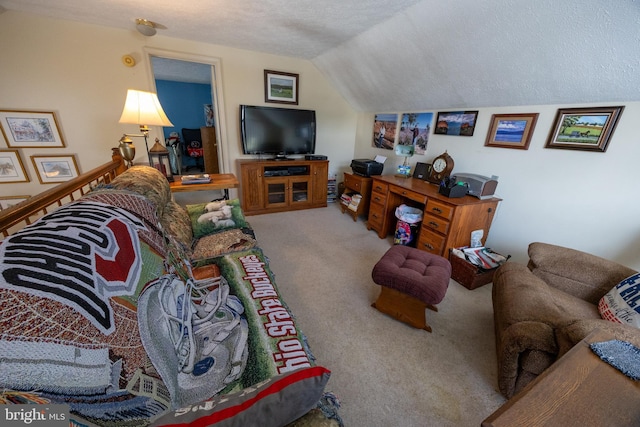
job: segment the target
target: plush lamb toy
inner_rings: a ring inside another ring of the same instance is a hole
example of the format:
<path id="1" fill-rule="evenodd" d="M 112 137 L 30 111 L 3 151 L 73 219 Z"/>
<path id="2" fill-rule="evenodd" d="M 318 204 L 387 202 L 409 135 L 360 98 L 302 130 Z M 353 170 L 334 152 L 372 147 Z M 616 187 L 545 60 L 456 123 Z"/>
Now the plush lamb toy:
<path id="1" fill-rule="evenodd" d="M 232 218 L 232 206 L 227 206 L 225 201 L 221 201 L 219 202 L 211 202 L 205 206 L 205 213 L 198 218 L 198 223 L 202 223 L 211 222 L 215 225 L 221 227 L 230 227 L 236 225 Z"/>

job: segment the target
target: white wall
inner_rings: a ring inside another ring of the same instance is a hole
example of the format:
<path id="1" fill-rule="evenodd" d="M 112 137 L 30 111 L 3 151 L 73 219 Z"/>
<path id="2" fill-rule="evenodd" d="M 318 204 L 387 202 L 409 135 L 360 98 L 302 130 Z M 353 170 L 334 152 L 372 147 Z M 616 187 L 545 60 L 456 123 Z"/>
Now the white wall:
<path id="1" fill-rule="evenodd" d="M 160 34 L 148 39 L 136 32 L 74 22 L 55 20 L 8 10 L 0 16 L 0 77 L 0 109 L 55 111 L 67 146 L 61 149 L 19 149 L 31 182 L 24 184 L 0 184 L 0 195 L 35 195 L 52 185 L 40 186 L 29 156 L 36 154 L 75 154 L 82 173 L 106 162 L 123 133 L 138 133 L 137 126 L 118 123 L 128 88 L 153 90 L 145 47 L 219 58 L 222 65 L 223 94 L 226 122 L 226 140 L 221 141 L 230 159 L 231 172 L 235 172 L 235 159 L 243 156 L 239 139 L 238 106 L 242 104 L 280 106 L 264 103 L 264 68 L 299 74 L 299 108 L 316 110 L 318 126 L 316 153 L 328 155 L 332 174 L 352 160 L 357 116 L 355 112 L 310 61 L 164 37 Z M 136 138 L 137 153 L 136 162 L 145 163 L 144 142 Z M 134 56 L 138 63 L 134 68 L 125 67 L 120 59 L 126 54 Z M 163 138 L 160 129 L 152 129 L 150 135 L 151 146 L 155 137 Z M 5 149 L 5 142 L 0 136 L 0 149 Z"/>
<path id="2" fill-rule="evenodd" d="M 241 156 L 237 112 L 239 104 L 264 104 L 263 69 L 300 73 L 300 108 L 316 109 L 318 118 L 317 153 L 329 155 L 332 174 L 347 171 L 351 159 L 391 153 L 370 147 L 374 114 L 357 114 L 309 61 L 157 36 L 146 38 L 135 32 L 65 21 L 59 21 L 11 11 L 0 14 L 0 109 L 19 109 L 56 111 L 67 146 L 63 149 L 19 149 L 32 182 L 25 184 L 0 184 L 0 196 L 33 195 L 51 186 L 40 186 L 29 156 L 36 154 L 76 154 L 82 172 L 104 163 L 123 132 L 137 132 L 136 126 L 117 124 L 128 88 L 149 89 L 153 87 L 143 49 L 149 47 L 215 57 L 221 60 L 227 131 L 227 141 L 222 141 L 233 160 Z M 410 162 L 428 162 L 447 149 L 456 162 L 453 170 L 500 176 L 497 194 L 503 198 L 488 240 L 490 246 L 519 260 L 525 259 L 527 244 L 532 241 L 545 241 L 579 248 L 620 262 L 640 270 L 640 223 L 637 218 L 640 205 L 637 196 L 635 173 L 640 153 L 635 124 L 640 114 L 640 103 L 626 103 L 626 108 L 606 153 L 581 152 L 543 148 L 558 107 L 572 107 L 580 105 L 561 105 L 481 109 L 474 137 L 431 136 L 426 155 L 413 157 Z M 528 151 L 483 147 L 492 113 L 540 112 L 540 116 Z M 136 67 L 126 68 L 120 58 L 130 53 L 140 62 Z M 392 173 L 397 163 L 386 166 L 387 173 Z M 158 130 L 153 129 L 150 137 L 162 136 Z M 0 140 L 0 149 L 6 144 Z"/>
<path id="3" fill-rule="evenodd" d="M 588 107 L 593 105 L 558 105 L 493 108 L 479 108 L 478 122 L 473 137 L 431 135 L 425 155 L 416 155 L 410 159 L 412 167 L 418 162 L 428 163 L 446 150 L 454 158 L 455 166 L 453 172 L 465 172 L 500 176 L 496 194 L 503 199 L 498 209 L 486 244 L 502 254 L 511 254 L 515 260 L 526 261 L 526 249 L 529 242 L 540 241 L 572 247 L 593 253 L 640 270 L 640 203 L 636 172 L 640 156 L 639 136 L 636 127 L 640 113 L 640 102 L 597 105 L 626 105 L 606 153 L 544 148 L 558 108 Z M 492 114 L 531 113 L 540 113 L 528 151 L 484 146 Z M 374 114 L 359 114 L 356 152 L 356 158 L 373 158 L 376 154 L 389 155 L 389 165 L 385 165 L 385 174 L 393 174 L 402 160 L 393 155 L 393 151 L 374 148 L 371 144 Z"/>

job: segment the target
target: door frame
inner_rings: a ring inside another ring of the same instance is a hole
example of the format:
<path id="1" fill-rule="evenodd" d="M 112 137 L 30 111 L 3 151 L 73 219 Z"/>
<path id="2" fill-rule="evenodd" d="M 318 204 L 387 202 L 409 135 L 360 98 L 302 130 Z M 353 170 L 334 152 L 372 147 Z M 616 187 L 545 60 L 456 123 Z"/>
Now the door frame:
<path id="1" fill-rule="evenodd" d="M 230 163 L 228 152 L 228 141 L 226 127 L 226 119 L 224 105 L 222 78 L 222 68 L 220 58 L 212 57 L 204 55 L 147 47 L 143 47 L 147 61 L 147 69 L 154 91 L 157 91 L 151 57 L 157 57 L 197 63 L 206 64 L 211 66 L 211 76 L 212 80 L 211 84 L 212 92 L 211 96 L 215 111 L 217 148 L 218 154 L 220 173 L 231 173 Z"/>

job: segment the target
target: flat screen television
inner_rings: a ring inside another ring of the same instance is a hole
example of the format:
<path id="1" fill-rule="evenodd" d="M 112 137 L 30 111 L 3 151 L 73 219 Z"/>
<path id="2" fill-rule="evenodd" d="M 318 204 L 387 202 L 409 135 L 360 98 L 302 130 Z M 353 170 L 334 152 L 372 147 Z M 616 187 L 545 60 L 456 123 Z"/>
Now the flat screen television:
<path id="1" fill-rule="evenodd" d="M 240 105 L 240 117 L 241 137 L 244 154 L 273 155 L 275 159 L 287 159 L 286 155 L 297 154 L 315 154 L 316 128 L 315 110 L 306 110 L 258 106 Z"/>

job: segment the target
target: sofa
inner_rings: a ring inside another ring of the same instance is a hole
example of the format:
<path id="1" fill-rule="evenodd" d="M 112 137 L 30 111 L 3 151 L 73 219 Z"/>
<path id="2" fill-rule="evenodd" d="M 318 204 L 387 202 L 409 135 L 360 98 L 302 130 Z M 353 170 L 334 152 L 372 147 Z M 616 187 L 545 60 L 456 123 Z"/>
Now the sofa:
<path id="1" fill-rule="evenodd" d="M 183 207 L 174 202 L 166 178 L 154 168 L 136 165 L 109 182 L 105 181 L 78 199 L 72 200 L 0 241 L 0 371 L 1 404 L 68 404 L 71 425 L 130 426 L 193 425 L 341 426 L 336 397 L 324 390 L 331 371 L 317 364 L 295 319 L 279 292 L 274 277 L 237 200 L 228 200 Z"/>
<path id="2" fill-rule="evenodd" d="M 596 329 L 603 330 L 618 339 L 640 346 L 640 329 L 623 322 L 602 319 L 602 303 L 629 277 L 637 278 L 636 271 L 612 261 L 576 250 L 546 243 L 534 242 L 528 246 L 529 261 L 527 265 L 510 261 L 500 266 L 494 274 L 492 296 L 494 315 L 499 391 L 509 399 L 534 379 L 576 344 Z"/>

